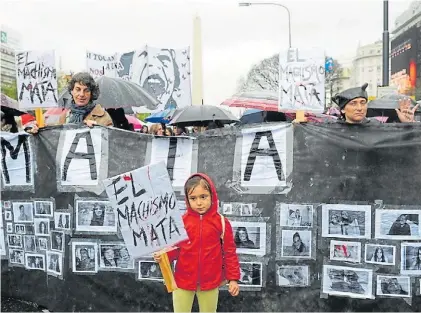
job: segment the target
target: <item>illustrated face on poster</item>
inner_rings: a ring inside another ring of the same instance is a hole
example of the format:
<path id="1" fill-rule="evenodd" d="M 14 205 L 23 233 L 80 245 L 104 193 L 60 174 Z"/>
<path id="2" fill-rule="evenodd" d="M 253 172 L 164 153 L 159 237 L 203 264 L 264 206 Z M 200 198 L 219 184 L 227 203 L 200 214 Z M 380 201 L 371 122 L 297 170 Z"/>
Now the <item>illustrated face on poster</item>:
<path id="1" fill-rule="evenodd" d="M 97 273 L 98 269 L 98 259 L 97 261 L 98 248 L 97 244 L 85 242 L 72 242 L 72 266 L 73 272 L 78 273 Z"/>
<path id="2" fill-rule="evenodd" d="M 401 274 L 410 275 L 421 275 L 421 242 L 413 243 L 405 243 L 405 242 L 401 244 Z"/>
<path id="3" fill-rule="evenodd" d="M 293 266 L 285 265 L 279 266 L 278 264 L 277 269 L 277 285 L 284 287 L 305 287 L 309 285 L 309 266 Z"/>
<path id="4" fill-rule="evenodd" d="M 9 262 L 12 263 L 21 265 L 25 265 L 24 252 L 23 250 L 15 249 L 9 249 Z"/>
<path id="5" fill-rule="evenodd" d="M 395 265 L 395 260 L 396 248 L 395 246 L 387 245 L 382 245 L 366 244 L 365 247 L 365 261 L 366 263 L 370 263 L 382 265 Z"/>
<path id="6" fill-rule="evenodd" d="M 62 253 L 47 251 L 46 255 L 47 257 L 47 273 L 50 273 L 58 275 L 62 275 L 62 271 L 63 261 Z"/>
<path id="7" fill-rule="evenodd" d="M 241 204 L 241 215 L 244 216 L 252 216 L 253 214 L 253 208 L 252 204 Z"/>
<path id="8" fill-rule="evenodd" d="M 237 249 L 237 253 L 242 254 L 249 254 L 262 256 L 266 254 L 266 223 L 252 222 L 236 222 L 231 222 L 234 234 L 234 239 Z"/>
<path id="9" fill-rule="evenodd" d="M 419 225 L 421 213 L 421 210 L 393 210 L 377 209 L 376 214 L 375 237 L 381 239 L 411 240 L 416 240 L 421 239 L 421 229 Z"/>
<path id="10" fill-rule="evenodd" d="M 111 205 L 109 201 L 97 200 L 99 201 L 83 200 L 76 200 L 75 210 L 76 212 L 76 231 L 84 231 L 100 233 L 102 232 L 109 233 L 117 233 L 117 212 Z"/>
<path id="11" fill-rule="evenodd" d="M 5 221 L 12 221 L 12 211 L 8 210 L 6 210 L 5 213 Z"/>
<path id="12" fill-rule="evenodd" d="M 395 276 L 377 275 L 377 285 L 376 294 L 378 295 L 390 297 L 411 297 L 411 288 L 410 277 L 404 276 Z"/>
<path id="13" fill-rule="evenodd" d="M 35 236 L 33 235 L 25 235 L 23 236 L 24 240 L 24 248 L 25 252 L 36 252 L 36 243 Z"/>
<path id="14" fill-rule="evenodd" d="M 312 244 L 312 235 L 311 231 L 307 230 L 299 230 L 301 231 L 293 230 L 282 230 L 281 236 L 282 238 L 281 257 L 298 258 L 311 258 Z"/>
<path id="15" fill-rule="evenodd" d="M 327 204 L 326 204 L 322 206 L 322 237 L 353 238 L 362 238 L 371 239 L 371 206 L 367 205 Z"/>
<path id="16" fill-rule="evenodd" d="M 8 244 L 9 248 L 23 248 L 22 237 L 22 235 L 20 235 L 8 234 L 7 236 L 8 240 Z"/>
<path id="17" fill-rule="evenodd" d="M 141 280 L 146 280 L 163 281 L 163 278 L 161 270 L 158 263 L 157 263 L 153 261 L 139 261 L 138 275 L 138 279 Z"/>
<path id="18" fill-rule="evenodd" d="M 62 252 L 64 251 L 65 239 L 64 233 L 60 231 L 52 231 L 51 234 L 51 250 L 54 251 Z"/>
<path id="19" fill-rule="evenodd" d="M 250 287 L 262 287 L 262 263 L 244 262 L 240 262 L 240 279 L 238 282 L 239 285 Z"/>
<path id="20" fill-rule="evenodd" d="M 53 202 L 51 201 L 34 201 L 35 207 L 35 216 L 48 216 L 52 217 L 53 215 Z"/>
<path id="21" fill-rule="evenodd" d="M 49 245 L 48 244 L 48 238 L 44 237 L 37 237 L 36 239 L 39 250 L 42 251 L 48 250 Z"/>
<path id="22" fill-rule="evenodd" d="M 313 223 L 313 205 L 299 204 L 290 204 L 282 203 L 280 209 L 280 226 L 301 227 L 308 227 L 306 228 L 312 227 Z"/>
<path id="23" fill-rule="evenodd" d="M 356 242 L 344 241 L 330 240 L 330 260 L 343 261 L 358 263 L 362 262 L 361 261 L 361 242 Z"/>
<path id="24" fill-rule="evenodd" d="M 71 228 L 71 219 L 70 213 L 56 212 L 54 212 L 54 221 L 55 229 L 70 230 Z"/>
<path id="25" fill-rule="evenodd" d="M 50 220 L 46 218 L 35 218 L 34 221 L 34 225 L 35 235 L 48 235 L 50 232 Z"/>
<path id="26" fill-rule="evenodd" d="M 133 269 L 134 269 L 134 261 L 131 257 L 125 244 L 100 244 L 100 266 L 99 264 L 100 269 L 107 268 Z"/>
<path id="27" fill-rule="evenodd" d="M 41 254 L 36 254 L 26 253 L 25 256 L 25 267 L 28 269 L 40 270 L 44 271 L 46 270 L 45 265 L 45 255 Z"/>
<path id="28" fill-rule="evenodd" d="M 30 223 L 34 222 L 33 211 L 33 203 L 31 202 L 13 202 L 13 210 L 14 222 L 17 223 L 17 222 L 22 223 Z"/>
<path id="29" fill-rule="evenodd" d="M 348 296 L 354 298 L 373 298 L 372 282 L 373 276 L 373 271 L 367 269 L 347 267 L 343 266 L 323 265 L 323 293 L 333 295 Z"/>
<path id="30" fill-rule="evenodd" d="M 21 235 L 26 233 L 25 229 L 25 225 L 23 224 L 15 224 L 15 233 L 17 234 L 21 234 Z"/>

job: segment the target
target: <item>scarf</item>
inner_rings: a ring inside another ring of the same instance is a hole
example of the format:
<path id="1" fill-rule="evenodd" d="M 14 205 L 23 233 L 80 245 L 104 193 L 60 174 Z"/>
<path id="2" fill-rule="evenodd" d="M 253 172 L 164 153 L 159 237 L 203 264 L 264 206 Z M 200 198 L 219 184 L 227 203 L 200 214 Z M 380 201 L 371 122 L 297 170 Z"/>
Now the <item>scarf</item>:
<path id="1" fill-rule="evenodd" d="M 95 105 L 95 104 L 91 102 L 86 105 L 81 107 L 77 106 L 73 101 L 70 108 L 70 116 L 68 122 L 68 123 L 81 124 L 82 124 L 85 117 L 94 109 Z"/>

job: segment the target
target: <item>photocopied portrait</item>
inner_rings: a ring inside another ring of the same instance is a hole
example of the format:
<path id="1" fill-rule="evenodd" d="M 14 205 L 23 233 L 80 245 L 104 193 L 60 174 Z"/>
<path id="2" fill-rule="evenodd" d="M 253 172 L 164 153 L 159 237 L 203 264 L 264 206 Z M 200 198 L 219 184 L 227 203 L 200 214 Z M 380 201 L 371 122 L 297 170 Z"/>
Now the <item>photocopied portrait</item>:
<path id="1" fill-rule="evenodd" d="M 41 254 L 37 254 L 25 253 L 25 266 L 27 269 L 40 270 L 44 271 L 46 270 L 45 265 L 45 255 Z"/>
<path id="2" fill-rule="evenodd" d="M 241 206 L 241 215 L 244 216 L 252 216 L 253 214 L 253 205 L 249 203 L 242 203 Z"/>
<path id="3" fill-rule="evenodd" d="M 117 211 L 113 209 L 109 202 L 110 201 L 100 201 L 76 200 L 76 231 L 80 231 L 95 232 L 99 233 L 103 232 L 108 233 L 117 233 Z"/>
<path id="4" fill-rule="evenodd" d="M 280 226 L 301 227 L 308 227 L 306 228 L 312 227 L 313 223 L 313 205 L 299 204 L 292 204 L 280 203 Z"/>
<path id="5" fill-rule="evenodd" d="M 368 263 L 383 265 L 395 265 L 395 261 L 396 247 L 394 246 L 388 245 L 384 245 L 366 244 L 365 247 L 365 262 Z"/>
<path id="6" fill-rule="evenodd" d="M 21 265 L 25 265 L 24 252 L 23 250 L 13 249 L 9 249 L 9 262 L 12 263 Z"/>
<path id="7" fill-rule="evenodd" d="M 312 234 L 310 230 L 282 230 L 281 234 L 282 240 L 281 253 L 281 257 L 294 258 L 303 258 L 307 259 L 311 258 L 312 242 Z"/>
<path id="8" fill-rule="evenodd" d="M 413 240 L 421 239 L 421 231 L 419 226 L 421 213 L 421 210 L 400 210 L 376 209 L 376 214 L 375 237 L 379 239 Z"/>
<path id="9" fill-rule="evenodd" d="M 74 273 L 97 273 L 98 269 L 98 261 L 97 257 L 98 253 L 98 247 L 96 243 L 82 242 L 78 242 L 72 241 L 72 269 Z"/>
<path id="10" fill-rule="evenodd" d="M 139 261 L 138 278 L 140 280 L 148 280 L 163 281 L 163 278 L 161 270 L 159 266 L 159 264 L 154 261 Z"/>
<path id="11" fill-rule="evenodd" d="M 65 239 L 64 233 L 61 231 L 52 231 L 51 234 L 51 250 L 53 251 L 62 252 L 64 251 Z"/>
<path id="12" fill-rule="evenodd" d="M 421 275 L 421 242 L 416 242 L 412 243 L 408 242 L 402 242 L 401 245 L 401 274 L 410 275 Z"/>
<path id="13" fill-rule="evenodd" d="M 71 220 L 70 213 L 58 212 L 54 212 L 54 223 L 55 229 L 66 230 L 70 230 L 71 228 Z"/>
<path id="14" fill-rule="evenodd" d="M 47 258 L 47 273 L 50 273 L 58 275 L 62 275 L 63 262 L 63 258 L 62 253 L 48 251 L 46 254 Z"/>
<path id="15" fill-rule="evenodd" d="M 5 221 L 12 221 L 13 219 L 12 215 L 12 211 L 8 210 L 6 210 L 5 213 Z"/>
<path id="16" fill-rule="evenodd" d="M 262 263 L 252 262 L 240 262 L 240 279 L 238 282 L 239 285 L 241 285 L 249 287 L 262 287 Z"/>
<path id="17" fill-rule="evenodd" d="M 34 225 L 35 235 L 49 235 L 50 233 L 50 220 L 47 218 L 35 218 L 34 221 Z"/>
<path id="18" fill-rule="evenodd" d="M 287 287 L 305 287 L 309 285 L 309 266 L 303 265 L 304 266 L 296 265 L 298 266 L 292 265 L 276 265 L 277 269 L 276 273 L 277 273 L 276 281 L 278 286 Z"/>
<path id="19" fill-rule="evenodd" d="M 25 225 L 23 224 L 15 224 L 15 233 L 18 234 L 24 234 L 26 233 L 25 229 Z"/>
<path id="20" fill-rule="evenodd" d="M 35 207 L 35 216 L 41 216 L 39 217 L 46 216 L 53 217 L 53 208 L 54 204 L 53 201 L 47 201 L 49 200 L 45 201 L 34 201 Z"/>
<path id="21" fill-rule="evenodd" d="M 33 235 L 25 235 L 23 236 L 24 240 L 24 248 L 25 252 L 35 252 L 36 250 L 36 243 L 35 236 Z"/>
<path id="22" fill-rule="evenodd" d="M 411 297 L 411 288 L 410 277 L 404 276 L 395 276 L 377 275 L 377 283 L 376 294 L 380 296 L 393 297 Z"/>
<path id="23" fill-rule="evenodd" d="M 125 244 L 123 243 L 118 243 L 114 244 L 99 244 L 100 254 L 100 266 L 99 264 L 100 269 L 109 268 L 132 269 L 134 268 L 134 261 L 131 257 Z"/>
<path id="24" fill-rule="evenodd" d="M 36 240 L 38 248 L 40 251 L 44 251 L 48 250 L 49 245 L 48 244 L 48 238 L 46 237 L 37 237 Z"/>
<path id="25" fill-rule="evenodd" d="M 233 213 L 233 207 L 232 203 L 224 203 L 223 206 L 223 214 L 226 215 L 232 215 Z"/>
<path id="26" fill-rule="evenodd" d="M 237 253 L 241 254 L 264 255 L 266 252 L 266 223 L 258 222 L 242 222 L 232 221 L 231 224 L 233 229 L 234 235 L 234 239 L 237 249 Z"/>
<path id="27" fill-rule="evenodd" d="M 334 240 L 330 240 L 330 260 L 343 261 L 358 263 L 362 262 L 361 261 L 361 242 L 340 241 Z"/>
<path id="28" fill-rule="evenodd" d="M 12 202 L 14 222 L 17 223 L 17 222 L 21 223 L 30 223 L 34 222 L 33 209 L 33 202 Z"/>
<path id="29" fill-rule="evenodd" d="M 13 230 L 13 223 L 7 223 L 6 225 L 6 229 L 7 233 L 11 233 L 15 232 Z"/>
<path id="30" fill-rule="evenodd" d="M 23 248 L 23 242 L 22 235 L 8 234 L 7 236 L 8 242 L 8 246 L 11 248 Z"/>

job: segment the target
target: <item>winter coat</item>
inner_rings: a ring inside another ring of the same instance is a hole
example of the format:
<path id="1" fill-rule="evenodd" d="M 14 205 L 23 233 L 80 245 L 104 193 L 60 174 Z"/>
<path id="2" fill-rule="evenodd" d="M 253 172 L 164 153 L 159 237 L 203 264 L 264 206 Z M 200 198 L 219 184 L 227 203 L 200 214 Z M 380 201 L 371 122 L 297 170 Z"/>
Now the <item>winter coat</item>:
<path id="1" fill-rule="evenodd" d="M 113 122 L 112 119 L 108 113 L 100 104 L 96 104 L 94 108 L 92 110 L 84 119 L 84 121 L 90 120 L 94 121 L 98 124 L 96 125 L 107 126 L 113 126 Z M 70 115 L 70 111 L 66 109 L 60 116 L 59 121 L 59 125 L 62 125 L 67 123 L 69 119 Z"/>
<path id="2" fill-rule="evenodd" d="M 174 277 L 178 287 L 182 289 L 194 291 L 200 288 L 200 290 L 211 290 L 219 287 L 224 280 L 240 280 L 240 269 L 238 257 L 236 253 L 236 246 L 234 242 L 233 231 L 228 219 L 225 218 L 225 229 L 223 242 L 221 242 L 222 228 L 221 217 L 218 212 L 218 198 L 215 186 L 209 177 L 203 174 L 194 174 L 200 176 L 208 182 L 211 188 L 211 192 L 212 200 L 210 209 L 202 215 L 196 212 L 191 209 L 186 194 L 186 201 L 187 211 L 183 216 L 183 220 L 189 239 L 179 244 L 177 248 L 168 252 L 168 256 L 171 261 L 177 259 Z"/>

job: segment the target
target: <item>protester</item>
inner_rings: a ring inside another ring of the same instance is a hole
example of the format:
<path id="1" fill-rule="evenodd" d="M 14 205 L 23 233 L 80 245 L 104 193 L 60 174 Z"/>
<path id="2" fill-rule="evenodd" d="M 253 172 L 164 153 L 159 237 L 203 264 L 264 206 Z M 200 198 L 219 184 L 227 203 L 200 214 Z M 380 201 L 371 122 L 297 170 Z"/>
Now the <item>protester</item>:
<path id="1" fill-rule="evenodd" d="M 174 136 L 174 134 L 172 130 L 172 129 L 167 127 L 165 130 L 165 136 Z"/>
<path id="2" fill-rule="evenodd" d="M 164 131 L 162 125 L 159 123 L 155 123 L 157 124 L 153 124 L 150 128 L 150 133 L 153 135 L 162 136 L 164 135 Z"/>
<path id="3" fill-rule="evenodd" d="M 407 98 L 401 99 L 399 101 L 399 105 L 397 109 L 395 109 L 398 116 L 399 121 L 402 123 L 409 123 L 416 122 L 415 119 L 415 113 L 418 108 L 421 104 L 417 104 L 415 107 L 411 108 L 412 101 L 408 96 Z"/>
<path id="4" fill-rule="evenodd" d="M 219 288 L 225 280 L 229 280 L 228 291 L 233 296 L 237 296 L 239 292 L 239 287 L 237 282 L 240 278 L 240 268 L 233 236 L 233 231 L 228 219 L 224 218 L 225 228 L 222 224 L 222 218 L 218 212 L 218 198 L 216 189 L 210 178 L 203 174 L 193 174 L 185 184 L 185 189 L 187 209 L 187 213 L 182 217 L 189 239 L 181 243 L 174 249 L 168 252 L 170 262 L 177 260 L 175 271 L 175 280 L 178 287 L 173 293 L 173 300 L 174 312 L 191 312 L 195 294 L 198 299 L 200 312 L 216 312 L 219 292 Z M 154 257 L 157 262 L 161 262 L 162 254 L 155 252 Z M 224 239 L 221 241 L 222 234 Z"/>
<path id="5" fill-rule="evenodd" d="M 74 74 L 68 85 L 68 90 L 72 97 L 71 109 L 62 113 L 59 120 L 59 124 L 66 124 L 68 123 L 81 125 L 85 124 L 91 128 L 95 125 L 108 126 L 113 126 L 113 122 L 112 119 L 105 109 L 99 104 L 95 104 L 94 101 L 98 99 L 100 91 L 98 86 L 93 78 L 89 73 L 83 72 Z"/>
<path id="6" fill-rule="evenodd" d="M 175 133 L 177 137 L 178 136 L 187 136 L 188 134 L 188 133 L 185 127 L 179 126 L 177 126 L 176 129 Z"/>
<path id="7" fill-rule="evenodd" d="M 30 114 L 24 114 L 21 116 L 14 116 L 1 111 L 1 132 L 8 132 L 15 133 L 25 131 L 28 133 L 34 134 L 38 132 L 38 128 L 34 119 Z"/>
<path id="8" fill-rule="evenodd" d="M 147 125 L 143 125 L 141 131 L 141 133 L 148 134 L 149 133 L 149 129 Z"/>

